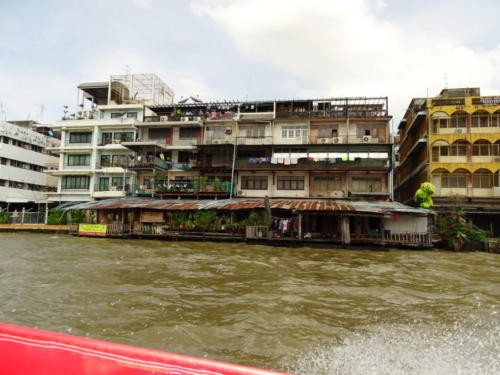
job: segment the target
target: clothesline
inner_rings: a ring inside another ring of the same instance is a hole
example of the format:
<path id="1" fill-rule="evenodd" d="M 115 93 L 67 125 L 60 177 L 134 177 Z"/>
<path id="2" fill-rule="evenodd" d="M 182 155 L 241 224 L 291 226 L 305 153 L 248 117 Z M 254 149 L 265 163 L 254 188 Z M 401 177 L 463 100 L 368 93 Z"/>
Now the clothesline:
<path id="1" fill-rule="evenodd" d="M 335 163 L 345 161 L 353 161 L 360 160 L 360 157 L 350 156 L 343 156 L 345 157 L 329 158 L 312 157 L 302 158 L 283 158 L 269 157 L 249 158 L 248 161 L 251 164 L 269 163 L 274 164 L 294 165 L 299 163 L 299 160 L 306 160 L 310 162 L 324 162 Z"/>

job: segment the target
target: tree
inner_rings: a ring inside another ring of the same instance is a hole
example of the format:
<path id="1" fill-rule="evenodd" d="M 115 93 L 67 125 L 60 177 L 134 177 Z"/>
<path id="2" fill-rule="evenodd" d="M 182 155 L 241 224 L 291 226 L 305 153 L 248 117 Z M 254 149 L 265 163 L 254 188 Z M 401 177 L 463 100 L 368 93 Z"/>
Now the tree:
<path id="1" fill-rule="evenodd" d="M 447 245 L 450 248 L 455 251 L 461 250 L 465 243 L 471 241 L 476 242 L 485 243 L 487 237 L 486 232 L 466 220 L 464 211 L 460 208 L 456 207 L 451 214 L 447 214 L 440 216 L 437 220 L 437 232 L 441 238 Z"/>
<path id="2" fill-rule="evenodd" d="M 432 196 L 435 192 L 435 188 L 433 184 L 428 182 L 423 182 L 420 187 L 415 193 L 414 200 L 416 204 L 420 207 L 425 208 L 427 209 L 432 208 L 433 204 Z"/>

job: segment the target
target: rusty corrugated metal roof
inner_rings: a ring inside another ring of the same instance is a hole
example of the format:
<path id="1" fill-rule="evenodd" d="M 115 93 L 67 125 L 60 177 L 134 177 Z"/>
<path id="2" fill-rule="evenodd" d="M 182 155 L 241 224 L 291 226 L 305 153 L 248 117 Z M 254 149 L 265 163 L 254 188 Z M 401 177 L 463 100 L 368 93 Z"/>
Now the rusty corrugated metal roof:
<path id="1" fill-rule="evenodd" d="M 143 198 L 120 198 L 106 200 L 82 203 L 66 208 L 67 209 L 101 210 L 106 209 L 126 209 L 137 208 L 155 210 L 202 210 L 206 209 L 229 210 L 265 209 L 264 199 L 234 199 L 212 200 L 162 200 Z M 382 214 L 391 213 L 404 213 L 422 215 L 428 215 L 428 210 L 410 207 L 397 202 L 377 201 L 353 201 L 329 199 L 270 199 L 270 205 L 272 209 L 279 209 L 304 212 L 308 211 L 321 212 L 349 212 Z"/>

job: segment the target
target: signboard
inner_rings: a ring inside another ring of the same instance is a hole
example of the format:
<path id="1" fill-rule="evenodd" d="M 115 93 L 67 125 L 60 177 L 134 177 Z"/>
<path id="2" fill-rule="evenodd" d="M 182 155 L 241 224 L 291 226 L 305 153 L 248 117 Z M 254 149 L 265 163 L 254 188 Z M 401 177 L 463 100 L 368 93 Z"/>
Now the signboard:
<path id="1" fill-rule="evenodd" d="M 487 97 L 473 98 L 472 100 L 472 104 L 477 105 L 500 105 L 500 96 L 496 96 L 498 97 Z"/>
<path id="2" fill-rule="evenodd" d="M 107 225 L 101 224 L 79 224 L 78 230 L 78 234 L 86 235 L 91 236 L 105 236 L 107 232 Z"/>
<path id="3" fill-rule="evenodd" d="M 163 212 L 161 211 L 158 212 L 142 212 L 140 221 L 142 222 L 151 223 L 164 223 Z"/>

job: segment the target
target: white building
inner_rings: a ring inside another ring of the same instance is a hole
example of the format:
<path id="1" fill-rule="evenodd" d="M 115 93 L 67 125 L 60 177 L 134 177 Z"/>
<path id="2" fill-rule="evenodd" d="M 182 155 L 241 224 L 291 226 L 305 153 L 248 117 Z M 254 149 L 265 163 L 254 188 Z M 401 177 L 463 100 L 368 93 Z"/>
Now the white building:
<path id="1" fill-rule="evenodd" d="M 65 114 L 62 120 L 55 123 L 52 128 L 61 132 L 61 145 L 50 149 L 60 154 L 59 165 L 51 171 L 52 175 L 58 177 L 57 191 L 51 194 L 49 200 L 61 202 L 72 201 L 86 201 L 105 198 L 122 197 L 130 193 L 136 177 L 136 171 L 128 168 L 135 153 L 121 144 L 138 141 L 138 125 L 144 122 L 144 116 L 148 114 L 147 106 L 173 103 L 173 91 L 154 74 L 139 74 L 136 75 L 112 76 L 108 82 L 84 83 L 78 86 L 78 96 L 80 100 L 79 110 L 74 114 Z"/>
<path id="2" fill-rule="evenodd" d="M 45 193 L 55 187 L 58 179 L 45 175 L 44 170 L 48 164 L 57 162 L 58 158 L 48 154 L 46 150 L 49 146 L 55 146 L 59 141 L 29 129 L 5 122 L 0 122 L 0 205 L 4 207 L 17 204 L 27 205 L 37 203 L 43 203 L 47 200 Z"/>

